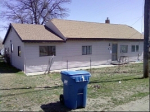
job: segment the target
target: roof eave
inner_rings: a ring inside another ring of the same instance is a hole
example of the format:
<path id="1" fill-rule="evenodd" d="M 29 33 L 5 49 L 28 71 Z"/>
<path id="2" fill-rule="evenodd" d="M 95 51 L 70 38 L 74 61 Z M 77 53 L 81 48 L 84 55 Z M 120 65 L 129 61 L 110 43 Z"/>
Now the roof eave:
<path id="1" fill-rule="evenodd" d="M 3 41 L 2 44 L 4 44 L 8 35 L 11 28 L 11 24 L 10 24 L 8 29 L 6 33 Z"/>
<path id="2" fill-rule="evenodd" d="M 143 41 L 145 39 L 130 39 L 132 38 L 129 39 L 125 38 L 127 39 L 121 38 L 67 38 L 66 42 L 68 40 L 112 40 L 119 41 L 121 40 L 126 41 L 130 41 L 128 40 L 133 41 Z"/>
<path id="3" fill-rule="evenodd" d="M 26 42 L 37 43 L 41 43 L 54 42 L 67 42 L 63 40 L 24 40 L 21 42 Z"/>
<path id="4" fill-rule="evenodd" d="M 21 37 L 19 35 L 11 23 L 10 23 L 9 27 L 3 41 L 2 44 L 4 44 L 10 31 L 11 29 L 12 28 L 13 28 L 15 32 L 21 41 L 22 41 Z"/>

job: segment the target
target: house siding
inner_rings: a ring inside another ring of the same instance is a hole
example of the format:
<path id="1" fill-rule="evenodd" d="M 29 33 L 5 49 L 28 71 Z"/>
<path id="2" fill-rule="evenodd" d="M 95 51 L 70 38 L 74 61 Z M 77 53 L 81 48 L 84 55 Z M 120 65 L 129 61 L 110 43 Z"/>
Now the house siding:
<path id="1" fill-rule="evenodd" d="M 92 40 L 88 41 L 89 40 L 81 41 L 77 40 L 72 41 L 70 40 L 65 43 L 51 42 L 53 43 L 27 43 L 23 44 L 25 45 L 24 51 L 25 53 L 25 71 L 26 73 L 39 72 L 46 72 L 44 71 L 48 70 L 48 63 L 50 59 L 51 61 L 52 56 L 44 56 L 40 57 L 39 54 L 39 46 L 56 46 L 56 56 L 54 56 L 53 61 L 53 63 L 50 69 L 51 71 L 55 70 L 68 69 L 82 67 L 90 67 L 90 63 L 93 66 L 95 66 L 103 64 L 108 64 L 111 62 L 112 56 L 111 51 L 110 53 L 109 46 L 111 50 L 111 47 L 112 43 L 116 42 L 114 41 L 96 41 Z M 135 42 L 125 41 L 127 42 L 121 41 L 119 41 L 117 42 L 118 46 L 118 58 L 121 56 L 127 56 L 129 57 L 129 61 L 137 61 L 138 55 L 139 54 L 141 54 L 140 59 L 141 61 L 143 58 L 143 42 Z M 92 54 L 90 55 L 82 55 L 82 46 L 88 46 L 91 45 L 92 47 Z M 125 54 L 120 53 L 120 45 L 128 45 L 128 53 L 123 53 Z M 131 45 L 139 45 L 139 52 L 131 52 Z M 110 47 L 109 45 L 110 43 Z"/>
<path id="2" fill-rule="evenodd" d="M 51 70 L 69 69 L 72 68 L 81 67 L 90 66 L 90 59 L 91 61 L 91 65 L 99 65 L 108 62 L 108 60 L 111 60 L 111 56 L 109 51 L 108 48 L 108 43 L 110 42 L 101 41 L 103 42 L 89 41 L 68 41 L 65 43 L 51 43 L 47 44 L 29 43 L 25 43 L 25 60 L 26 72 L 30 72 L 28 73 L 35 72 L 42 72 L 46 70 L 48 66 L 49 58 L 50 60 L 52 56 L 46 56 L 40 57 L 39 54 L 39 46 L 43 46 L 41 45 L 48 46 L 56 46 L 56 55 L 53 60 L 54 60 L 53 64 L 52 65 Z M 92 47 L 92 54 L 90 55 L 82 55 L 82 46 L 88 46 L 86 45 L 91 45 Z"/>
<path id="3" fill-rule="evenodd" d="M 22 43 L 22 42 L 18 36 L 13 28 L 11 26 L 11 28 L 8 35 L 4 45 L 4 48 L 9 48 L 9 53 L 11 64 L 15 67 L 19 69 L 24 70 L 24 43 Z M 18 53 L 18 46 L 21 46 L 21 55 L 19 58 Z M 13 45 L 13 52 L 11 52 L 11 42 Z"/>
<path id="4" fill-rule="evenodd" d="M 134 61 L 143 60 L 143 42 L 142 41 L 136 42 L 131 42 L 129 41 L 125 43 L 126 42 L 120 41 L 118 44 L 118 57 L 123 56 L 128 56 L 129 57 L 129 61 Z M 128 52 L 126 53 L 120 53 L 120 45 L 128 45 Z M 137 52 L 131 52 L 131 46 L 133 45 L 139 45 L 139 51 Z"/>

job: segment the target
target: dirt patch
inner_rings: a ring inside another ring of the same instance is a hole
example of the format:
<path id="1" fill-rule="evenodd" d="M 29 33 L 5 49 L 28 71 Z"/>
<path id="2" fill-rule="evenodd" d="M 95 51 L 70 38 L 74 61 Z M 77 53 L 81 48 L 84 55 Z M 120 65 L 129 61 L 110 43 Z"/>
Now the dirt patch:
<path id="1" fill-rule="evenodd" d="M 143 98 L 135 101 L 131 101 L 131 102 L 126 104 L 117 106 L 117 107 L 109 109 L 112 111 L 149 111 L 149 96 L 147 96 Z"/>
<path id="2" fill-rule="evenodd" d="M 91 111 L 96 111 L 97 110 L 101 111 L 104 110 L 107 107 L 108 108 L 108 106 L 107 106 L 109 104 L 110 107 L 111 104 L 110 103 L 109 101 L 110 101 L 110 97 L 101 98 L 100 96 L 99 98 L 96 99 L 89 99 L 87 100 L 87 108 L 86 108 L 86 111 L 91 110 Z M 91 109 L 92 109 L 92 110 Z"/>

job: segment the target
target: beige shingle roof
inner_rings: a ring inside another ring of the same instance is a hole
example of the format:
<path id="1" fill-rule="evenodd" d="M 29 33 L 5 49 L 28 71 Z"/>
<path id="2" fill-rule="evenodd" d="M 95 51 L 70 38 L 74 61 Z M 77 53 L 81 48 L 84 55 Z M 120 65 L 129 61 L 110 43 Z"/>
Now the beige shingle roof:
<path id="1" fill-rule="evenodd" d="M 126 25 L 114 24 L 97 23 L 91 22 L 76 21 L 68 20 L 53 19 L 51 22 L 56 26 L 65 37 L 70 38 L 107 38 L 114 39 L 112 38 L 121 39 L 143 39 L 143 38 L 142 34 L 138 32 L 138 31 L 131 27 Z"/>
<path id="2" fill-rule="evenodd" d="M 46 29 L 45 26 L 41 25 L 25 24 L 15 24 L 13 23 L 12 25 L 22 40 L 34 40 L 41 41 L 39 40 L 52 41 L 62 41 L 62 39 L 49 31 L 49 30 Z"/>

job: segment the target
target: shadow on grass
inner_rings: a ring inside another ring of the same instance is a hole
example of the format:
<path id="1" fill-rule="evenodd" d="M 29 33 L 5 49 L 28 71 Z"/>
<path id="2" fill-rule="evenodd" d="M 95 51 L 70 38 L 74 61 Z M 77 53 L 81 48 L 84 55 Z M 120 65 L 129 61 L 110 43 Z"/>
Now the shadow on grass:
<path id="1" fill-rule="evenodd" d="M 3 88 L 5 89 L 0 89 L 1 91 L 4 90 L 17 90 L 24 89 L 28 89 L 29 91 L 21 93 L 12 94 L 8 94 L 2 95 L 0 97 L 5 97 L 19 95 L 31 93 L 34 93 L 47 90 L 52 90 L 64 87 L 61 85 L 59 86 L 55 86 L 51 87 L 45 86 L 47 87 L 29 87 L 15 88 L 7 88 L 9 89 L 5 88 L 7 89 Z M 34 89 L 38 89 L 38 88 L 41 90 L 32 90 Z"/>
<path id="2" fill-rule="evenodd" d="M 17 69 L 14 67 L 10 65 L 3 61 L 5 60 L 0 56 L 0 73 L 17 73 L 22 71 L 18 69 Z"/>
<path id="3" fill-rule="evenodd" d="M 101 83 L 114 82 L 124 81 L 128 81 L 138 79 L 146 79 L 142 77 L 137 77 L 139 78 L 128 78 L 115 80 L 111 79 L 113 80 L 109 80 L 101 81 L 97 79 L 89 82 L 89 84 L 96 83 Z"/>
<path id="4" fill-rule="evenodd" d="M 41 105 L 41 109 L 45 112 L 58 111 L 63 111 L 68 112 L 66 111 L 70 111 L 72 110 L 68 108 L 63 105 L 58 101 L 57 102 L 46 104 Z"/>

